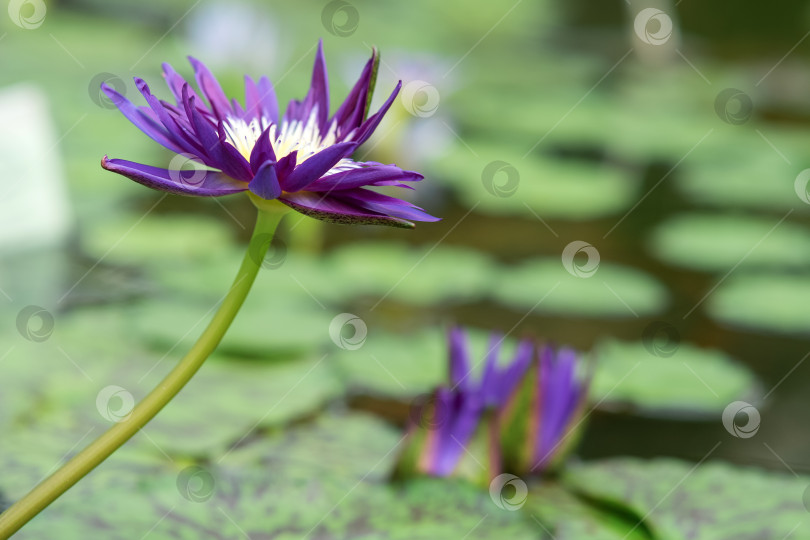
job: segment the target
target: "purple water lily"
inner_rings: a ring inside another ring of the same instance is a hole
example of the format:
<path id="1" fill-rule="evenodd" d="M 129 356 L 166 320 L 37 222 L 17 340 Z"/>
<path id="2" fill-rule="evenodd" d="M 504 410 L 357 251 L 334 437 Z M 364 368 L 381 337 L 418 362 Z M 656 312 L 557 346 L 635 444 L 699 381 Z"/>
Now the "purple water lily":
<path id="1" fill-rule="evenodd" d="M 550 467 L 553 463 L 574 441 L 572 434 L 576 431 L 587 393 L 588 381 L 582 379 L 577 372 L 580 361 L 576 352 L 568 347 L 557 350 L 547 344 L 538 351 L 537 389 L 529 415 L 529 426 L 537 427 L 528 431 L 533 435 L 528 442 L 531 446 L 532 465 L 529 472 L 541 472 Z"/>
<path id="2" fill-rule="evenodd" d="M 520 340 L 510 362 L 500 362 L 498 356 L 503 336 L 496 334 L 491 336 L 480 377 L 473 376 L 472 357 L 466 333 L 459 327 L 449 332 L 449 386 L 438 388 L 417 418 L 413 418 L 409 430 L 409 442 L 400 459 L 399 474 L 421 473 L 436 476 L 465 476 L 477 482 L 487 482 L 502 472 L 527 475 L 542 473 L 551 469 L 562 460 L 575 441 L 587 396 L 588 381 L 581 376 L 582 360 L 573 349 L 548 346 L 536 347 L 532 340 Z M 465 455 L 473 455 L 474 467 L 464 466 Z M 428 412 L 430 420 L 425 423 L 423 415 Z"/>
<path id="3" fill-rule="evenodd" d="M 319 43 L 309 91 L 304 99 L 291 101 L 281 117 L 273 85 L 265 76 L 256 81 L 245 76 L 245 107 L 234 99 L 229 101 L 216 79 L 200 61 L 190 57 L 200 95 L 167 64 L 162 65 L 164 76 L 176 102 L 172 104 L 156 98 L 142 79 L 134 79 L 148 106 L 136 106 L 107 84 L 102 85 L 103 91 L 129 120 L 152 139 L 177 154 L 166 169 L 119 159 L 102 158 L 103 167 L 152 188 L 177 194 L 213 197 L 248 191 L 258 205 L 263 200 L 276 200 L 306 215 L 326 221 L 345 223 L 369 223 L 412 228 L 412 221 L 438 221 L 409 202 L 367 188 L 385 186 L 409 187 L 406 183 L 423 179 L 421 174 L 390 165 L 352 160 L 352 154 L 370 136 L 392 104 L 401 87 L 401 81 L 379 110 L 369 117 L 368 112 L 376 76 L 378 57 L 375 51 L 342 105 L 330 117 L 328 79 L 322 43 Z M 193 170 L 183 169 L 190 163 Z"/>
<path id="4" fill-rule="evenodd" d="M 421 456 L 419 467 L 422 472 L 438 476 L 447 476 L 453 473 L 487 411 L 496 411 L 505 404 L 524 376 L 531 362 L 533 347 L 529 341 L 521 342 L 511 362 L 505 366 L 499 366 L 499 349 L 504 337 L 495 334 L 491 337 L 481 377 L 476 380 L 472 375 L 473 368 L 467 335 L 461 328 L 453 328 L 449 334 L 450 387 L 442 387 L 436 391 L 434 404 L 436 421 L 436 427 L 428 434 L 426 450 Z"/>

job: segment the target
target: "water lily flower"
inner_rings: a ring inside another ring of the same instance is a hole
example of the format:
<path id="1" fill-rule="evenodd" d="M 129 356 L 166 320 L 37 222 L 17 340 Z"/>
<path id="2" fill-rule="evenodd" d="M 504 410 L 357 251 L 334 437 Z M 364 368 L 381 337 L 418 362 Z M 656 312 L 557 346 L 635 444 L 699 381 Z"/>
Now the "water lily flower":
<path id="1" fill-rule="evenodd" d="M 101 88 L 127 119 L 152 139 L 177 154 L 167 169 L 119 159 L 102 158 L 103 167 L 152 188 L 177 194 L 214 197 L 247 191 L 258 206 L 275 200 L 303 214 L 326 221 L 345 223 L 370 223 L 412 228 L 411 221 L 438 221 L 409 202 L 368 189 L 383 186 L 409 187 L 406 183 L 423 179 L 421 174 L 391 165 L 353 160 L 352 155 L 377 127 L 401 88 L 401 81 L 376 113 L 368 115 L 379 59 L 375 50 L 342 105 L 330 116 L 327 70 L 321 41 L 318 47 L 309 91 L 303 100 L 291 100 L 282 116 L 279 111 L 273 84 L 264 76 L 257 81 L 245 76 L 245 102 L 243 107 L 236 99 L 228 100 L 216 79 L 202 62 L 190 57 L 200 94 L 167 64 L 162 65 L 164 77 L 175 99 L 174 104 L 156 98 L 141 78 L 134 79 L 148 106 L 136 106 L 110 86 L 103 84 Z"/>
<path id="2" fill-rule="evenodd" d="M 578 352 L 566 347 L 557 349 L 549 344 L 538 348 L 532 367 L 527 373 L 521 388 L 512 396 L 510 406 L 504 409 L 501 420 L 504 454 L 504 467 L 515 474 L 540 474 L 551 471 L 562 462 L 578 439 L 589 386 L 590 378 L 582 373 L 583 363 Z"/>
<path id="3" fill-rule="evenodd" d="M 539 348 L 530 340 L 520 340 L 510 361 L 499 362 L 499 351 L 503 336 L 496 334 L 491 336 L 480 377 L 473 376 L 472 357 L 466 333 L 459 327 L 449 332 L 449 385 L 438 388 L 418 409 L 418 414 L 412 415 L 408 431 L 408 441 L 400 457 L 397 474 L 401 476 L 420 474 L 443 477 L 460 476 L 484 485 L 503 472 L 525 475 L 539 474 L 550 470 L 563 459 L 575 441 L 587 396 L 588 381 L 580 374 L 582 363 L 578 353 L 568 348 L 557 349 L 548 345 Z"/>

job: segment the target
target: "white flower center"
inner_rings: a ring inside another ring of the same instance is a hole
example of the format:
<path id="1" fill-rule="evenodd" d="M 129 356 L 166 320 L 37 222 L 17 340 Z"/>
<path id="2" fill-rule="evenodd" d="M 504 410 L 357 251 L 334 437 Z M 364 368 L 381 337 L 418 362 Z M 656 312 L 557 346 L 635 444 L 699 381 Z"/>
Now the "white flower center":
<path id="1" fill-rule="evenodd" d="M 253 149 L 264 131 L 269 127 L 268 136 L 277 160 L 297 150 L 296 164 L 299 164 L 320 151 L 336 143 L 337 123 L 333 121 L 324 135 L 321 134 L 317 123 L 317 105 L 312 111 L 306 122 L 295 120 L 290 122 L 283 120 L 280 126 L 265 117 L 255 118 L 249 122 L 239 118 L 230 117 L 223 123 L 226 139 L 248 160 Z M 343 158 L 327 174 L 331 174 L 355 168 L 356 162 L 347 158 Z"/>

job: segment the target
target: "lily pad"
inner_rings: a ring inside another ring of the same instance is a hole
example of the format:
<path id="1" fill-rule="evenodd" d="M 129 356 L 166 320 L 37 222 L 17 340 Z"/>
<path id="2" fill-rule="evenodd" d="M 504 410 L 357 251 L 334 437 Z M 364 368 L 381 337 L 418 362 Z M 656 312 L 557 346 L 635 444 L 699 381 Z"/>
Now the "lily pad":
<path id="1" fill-rule="evenodd" d="M 565 473 L 565 482 L 572 488 L 593 498 L 630 506 L 644 521 L 656 538 L 671 540 L 722 540 L 788 538 L 799 540 L 810 538 L 810 516 L 802 502 L 810 477 L 797 477 L 750 468 L 742 468 L 719 462 L 707 462 L 699 465 L 670 459 L 642 460 L 631 458 L 618 458 L 572 466 Z"/>
<path id="2" fill-rule="evenodd" d="M 531 218 L 581 220 L 615 214 L 630 206 L 637 197 L 639 182 L 633 175 L 621 169 L 607 165 L 568 160 L 533 154 L 526 156 L 509 146 L 485 140 L 467 140 L 468 148 L 459 144 L 434 164 L 439 179 L 447 181 L 458 193 L 464 204 L 482 212 L 498 215 L 517 215 Z"/>
<path id="3" fill-rule="evenodd" d="M 255 290 L 248 298 L 218 348 L 221 353 L 263 358 L 289 357 L 315 349 L 329 341 L 329 327 L 333 316 L 316 305 L 301 298 L 279 297 L 265 297 Z M 184 351 L 191 347 L 207 324 L 217 304 L 216 298 L 210 303 L 169 298 L 144 301 L 128 310 L 133 332 L 160 351 L 177 350 Z"/>
<path id="4" fill-rule="evenodd" d="M 785 211 L 791 208 L 804 213 L 810 211 L 810 206 L 800 199 L 796 190 L 796 179 L 800 171 L 810 165 L 802 160 L 809 141 L 805 131 L 776 130 L 770 129 L 760 130 L 761 136 L 755 132 L 735 132 L 732 139 L 709 137 L 683 164 L 683 172 L 674 179 L 676 187 L 693 201 L 720 207 L 737 209 L 742 208 Z"/>
<path id="5" fill-rule="evenodd" d="M 771 273 L 760 272 L 734 275 L 720 285 L 707 299 L 706 308 L 711 317 L 727 324 L 757 331 L 804 335 L 808 334 L 808 321 L 810 321 L 810 277 L 801 274 Z"/>
<path id="6" fill-rule="evenodd" d="M 426 246 L 414 249 L 403 245 L 390 243 L 357 243 L 336 250 L 328 257 L 332 281 L 341 283 L 349 295 L 374 295 L 416 305 L 429 305 L 437 302 L 474 301 L 481 298 L 496 274 L 495 264 L 489 256 L 479 251 L 455 246 Z"/>
<path id="7" fill-rule="evenodd" d="M 332 417 L 315 425 L 288 431 L 255 444 L 267 449 L 263 462 L 254 464 L 230 457 L 223 462 L 186 469 L 184 462 L 148 467 L 119 462 L 107 464 L 101 472 L 92 475 L 18 534 L 21 539 L 73 535 L 78 539 L 102 535 L 113 540 L 146 534 L 158 538 L 175 538 L 189 536 L 273 538 L 297 538 L 310 535 L 319 538 L 374 538 L 429 539 L 453 537 L 466 534 L 468 538 L 491 538 L 503 533 L 518 538 L 537 536 L 538 527 L 518 512 L 499 511 L 487 493 L 467 484 L 433 480 L 416 481 L 402 486 L 389 485 L 380 478 L 396 456 L 398 437 L 372 418 L 354 415 L 346 418 Z M 347 467 L 339 466 L 339 462 L 351 464 Z"/>
<path id="8" fill-rule="evenodd" d="M 787 222 L 779 223 L 778 218 L 760 218 L 747 216 L 691 214 L 675 217 L 662 224 L 655 230 L 648 243 L 653 254 L 667 263 L 707 271 L 727 271 L 734 267 L 810 267 L 810 229 Z"/>
<path id="9" fill-rule="evenodd" d="M 612 263 L 598 262 L 598 268 L 589 261 L 579 272 L 587 277 L 574 275 L 579 270 L 572 265 L 572 273 L 566 270 L 560 258 L 535 258 L 503 270 L 492 291 L 494 299 L 517 310 L 566 315 L 592 317 L 631 317 L 651 314 L 662 310 L 668 302 L 668 294 L 666 288 L 652 277 L 639 270 Z"/>
<path id="10" fill-rule="evenodd" d="M 754 375 L 743 365 L 734 361 L 720 350 L 702 349 L 690 344 L 680 344 L 673 348 L 656 351 L 654 343 L 607 341 L 599 345 L 593 352 L 597 365 L 591 387 L 591 399 L 606 409 L 630 409 L 639 414 L 673 416 L 680 418 L 692 416 L 700 418 L 715 417 L 720 414 L 728 404 L 736 400 L 753 399 L 758 388 Z"/>

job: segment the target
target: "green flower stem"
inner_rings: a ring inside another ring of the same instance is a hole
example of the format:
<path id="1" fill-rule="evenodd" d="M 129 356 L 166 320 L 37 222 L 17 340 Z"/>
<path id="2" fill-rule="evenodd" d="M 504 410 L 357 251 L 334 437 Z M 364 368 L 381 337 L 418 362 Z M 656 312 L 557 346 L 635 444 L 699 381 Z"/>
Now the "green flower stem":
<path id="1" fill-rule="evenodd" d="M 284 213 L 280 208 L 266 209 L 259 209 L 256 223 L 249 246 L 233 284 L 213 318 L 196 343 L 179 363 L 132 411 L 129 417 L 113 426 L 49 477 L 0 515 L 0 540 L 7 539 L 119 448 L 151 420 L 188 382 L 218 345 L 241 307 L 251 288 L 271 239 Z"/>

